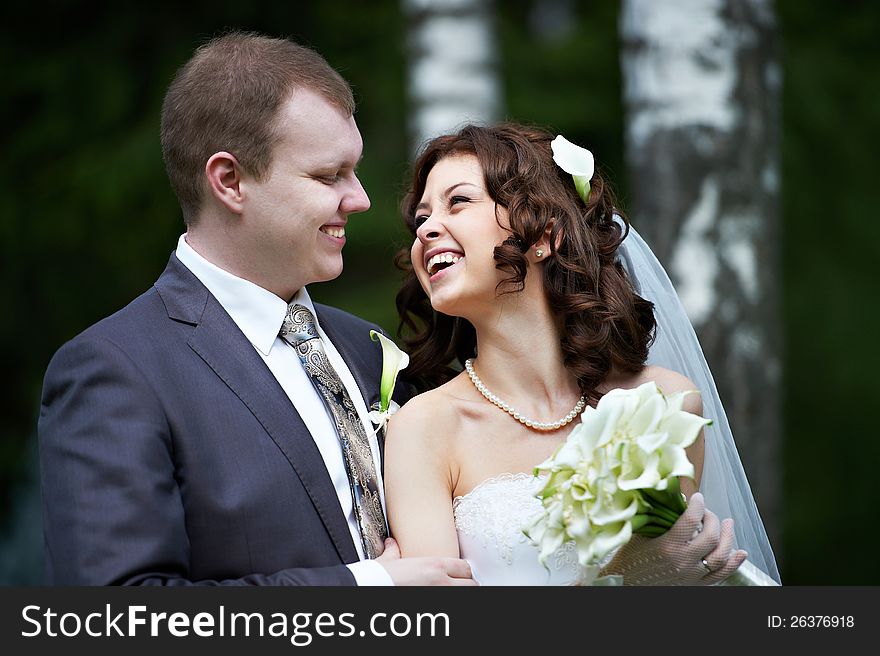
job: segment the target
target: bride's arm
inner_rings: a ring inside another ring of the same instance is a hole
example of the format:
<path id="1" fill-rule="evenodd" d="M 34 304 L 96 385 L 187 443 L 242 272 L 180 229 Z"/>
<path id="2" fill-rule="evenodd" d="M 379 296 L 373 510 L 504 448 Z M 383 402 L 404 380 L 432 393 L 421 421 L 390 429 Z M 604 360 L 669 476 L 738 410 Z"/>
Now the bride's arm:
<path id="1" fill-rule="evenodd" d="M 696 385 L 687 377 L 677 372 L 657 366 L 649 367 L 648 375 L 653 378 L 665 395 L 683 391 L 695 391 L 684 398 L 682 409 L 687 412 L 702 416 L 703 412 L 703 405 L 700 395 L 696 390 Z M 689 460 L 694 465 L 695 475 L 693 480 L 684 477 L 680 477 L 680 489 L 686 498 L 690 498 L 693 493 L 699 490 L 703 467 L 705 451 L 704 433 L 702 429 L 696 440 L 686 451 Z"/>
<path id="2" fill-rule="evenodd" d="M 430 393 L 413 398 L 390 419 L 386 436 L 384 475 L 387 510 L 391 534 L 398 542 L 403 556 L 436 556 L 459 557 L 459 549 L 452 508 L 452 485 L 449 440 L 453 439 L 455 429 L 447 405 L 428 398 Z"/>
<path id="3" fill-rule="evenodd" d="M 683 477 L 680 478 L 680 488 L 686 498 L 690 498 L 693 493 L 699 490 L 704 460 L 704 452 L 705 446 L 704 435 L 704 431 L 701 430 L 695 442 L 689 447 L 685 449 L 689 460 L 694 466 L 695 472 L 695 476 L 693 480 Z M 684 400 L 682 409 L 693 414 L 702 416 L 703 410 L 702 402 L 699 393 L 694 393 L 686 396 Z M 693 389 L 692 383 L 689 389 Z"/>

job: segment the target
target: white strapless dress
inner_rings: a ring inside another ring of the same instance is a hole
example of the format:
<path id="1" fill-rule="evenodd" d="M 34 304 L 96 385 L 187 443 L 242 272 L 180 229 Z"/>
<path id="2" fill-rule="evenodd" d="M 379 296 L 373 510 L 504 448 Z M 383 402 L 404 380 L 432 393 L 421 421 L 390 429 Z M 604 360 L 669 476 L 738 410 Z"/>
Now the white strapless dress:
<path id="1" fill-rule="evenodd" d="M 542 479 L 526 473 L 506 473 L 483 481 L 468 494 L 454 498 L 453 509 L 461 556 L 470 563 L 474 577 L 481 585 L 514 585 L 535 586 L 577 584 L 579 569 L 574 541 L 566 543 L 551 556 L 546 567 L 538 561 L 539 549 L 530 543 L 522 530 L 542 509 L 541 502 L 534 496 L 542 484 Z"/>
<path id="2" fill-rule="evenodd" d="M 545 480 L 526 473 L 505 473 L 483 481 L 470 492 L 454 499 L 453 510 L 461 557 L 469 562 L 475 579 L 482 585 L 535 586 L 577 585 L 582 579 L 574 541 L 564 544 L 547 560 L 547 568 L 538 561 L 539 550 L 526 537 L 522 530 L 542 511 L 542 505 L 536 495 Z M 724 581 L 721 585 L 779 585 L 776 581 L 748 562 L 741 569 L 739 574 Z M 594 581 L 591 585 L 622 585 L 622 578 L 617 576 L 607 576 Z M 605 556 L 599 566 L 607 564 L 614 556 L 615 550 Z"/>

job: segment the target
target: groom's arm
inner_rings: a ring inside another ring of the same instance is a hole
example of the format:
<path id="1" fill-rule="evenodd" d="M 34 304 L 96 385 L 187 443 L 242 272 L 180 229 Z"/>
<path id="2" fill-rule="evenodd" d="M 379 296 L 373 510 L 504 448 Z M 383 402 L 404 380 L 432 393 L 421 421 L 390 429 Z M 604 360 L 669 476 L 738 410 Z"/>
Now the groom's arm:
<path id="1" fill-rule="evenodd" d="M 39 425 L 40 456 L 47 574 L 49 584 L 80 585 L 355 585 L 354 575 L 343 565 L 319 568 L 291 568 L 269 573 L 257 573 L 225 580 L 192 580 L 188 579 L 190 547 L 183 504 L 172 457 L 171 430 L 157 394 L 128 355 L 110 341 L 99 336 L 82 336 L 64 346 L 54 357 L 46 373 Z"/>

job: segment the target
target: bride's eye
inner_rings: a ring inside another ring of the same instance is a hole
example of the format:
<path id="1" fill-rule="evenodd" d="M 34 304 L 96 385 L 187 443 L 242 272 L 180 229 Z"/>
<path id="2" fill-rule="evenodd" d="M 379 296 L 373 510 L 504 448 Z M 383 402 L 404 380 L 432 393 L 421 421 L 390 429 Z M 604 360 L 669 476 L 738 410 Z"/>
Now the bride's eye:
<path id="1" fill-rule="evenodd" d="M 418 215 L 414 217 L 413 222 L 413 228 L 417 229 L 429 219 L 429 215 Z"/>
<path id="2" fill-rule="evenodd" d="M 469 198 L 462 196 L 454 196 L 449 199 L 449 206 L 451 207 L 457 204 L 470 202 Z"/>

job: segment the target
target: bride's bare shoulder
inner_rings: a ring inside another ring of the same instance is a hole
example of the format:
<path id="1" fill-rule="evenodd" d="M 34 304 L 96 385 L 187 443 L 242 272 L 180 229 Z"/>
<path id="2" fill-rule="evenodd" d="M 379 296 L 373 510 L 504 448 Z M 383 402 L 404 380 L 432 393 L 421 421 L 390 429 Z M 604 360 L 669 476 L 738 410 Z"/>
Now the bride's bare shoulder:
<path id="1" fill-rule="evenodd" d="M 646 366 L 639 376 L 640 383 L 654 381 L 664 394 L 688 391 L 698 391 L 695 383 L 686 376 L 676 371 L 657 366 Z M 698 393 L 687 395 L 684 400 L 683 409 L 696 414 L 702 414 L 702 402 Z"/>
<path id="2" fill-rule="evenodd" d="M 439 387 L 422 393 L 412 398 L 394 414 L 389 423 L 388 442 L 391 443 L 396 435 L 405 434 L 409 440 L 414 437 L 437 444 L 445 440 L 451 439 L 457 432 L 456 427 L 460 419 L 460 399 L 457 391 L 458 385 L 455 379 Z"/>
<path id="3" fill-rule="evenodd" d="M 696 389 L 695 384 L 686 376 L 676 371 L 657 366 L 650 365 L 644 368 L 638 377 L 640 383 L 652 381 L 656 382 L 663 392 L 667 394 L 676 392 Z"/>

